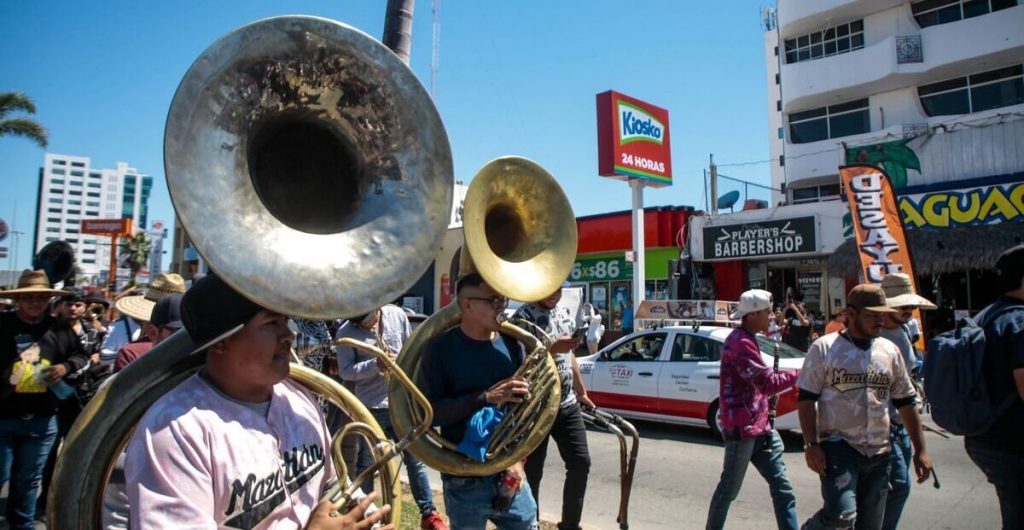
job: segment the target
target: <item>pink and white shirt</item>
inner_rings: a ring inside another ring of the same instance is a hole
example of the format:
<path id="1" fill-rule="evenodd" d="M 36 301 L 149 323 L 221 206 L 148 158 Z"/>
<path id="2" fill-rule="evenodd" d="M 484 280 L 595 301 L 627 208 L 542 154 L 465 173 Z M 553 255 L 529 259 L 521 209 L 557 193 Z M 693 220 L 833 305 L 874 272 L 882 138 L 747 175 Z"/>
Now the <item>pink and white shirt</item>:
<path id="1" fill-rule="evenodd" d="M 304 529 L 321 495 L 335 477 L 330 455 L 330 436 L 314 398 L 297 384 L 287 380 L 276 385 L 265 416 L 248 406 L 225 397 L 196 374 L 158 400 L 143 417 L 127 448 L 125 471 L 131 510 L 131 527 L 137 529 Z"/>

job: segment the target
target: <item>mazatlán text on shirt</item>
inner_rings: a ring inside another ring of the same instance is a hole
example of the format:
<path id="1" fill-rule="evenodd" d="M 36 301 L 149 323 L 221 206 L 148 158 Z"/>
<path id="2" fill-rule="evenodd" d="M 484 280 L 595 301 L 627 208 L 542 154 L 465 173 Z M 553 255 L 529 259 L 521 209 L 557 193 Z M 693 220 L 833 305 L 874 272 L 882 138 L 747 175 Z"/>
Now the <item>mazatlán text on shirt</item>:
<path id="1" fill-rule="evenodd" d="M 867 372 L 861 373 L 848 373 L 844 368 L 832 368 L 829 380 L 831 386 L 840 392 L 864 388 L 874 388 L 878 392 L 879 396 L 884 398 L 888 389 L 890 388 L 892 380 L 888 373 L 870 367 Z"/>
<path id="2" fill-rule="evenodd" d="M 296 447 L 282 452 L 282 467 L 259 480 L 254 473 L 249 473 L 244 482 L 237 479 L 232 482 L 230 501 L 225 511 L 226 516 L 235 515 L 225 522 L 226 526 L 244 529 L 253 528 L 273 511 L 284 499 L 284 491 L 286 487 L 289 493 L 296 491 L 308 482 L 324 466 L 324 451 L 319 445 L 304 445 L 300 448 Z"/>

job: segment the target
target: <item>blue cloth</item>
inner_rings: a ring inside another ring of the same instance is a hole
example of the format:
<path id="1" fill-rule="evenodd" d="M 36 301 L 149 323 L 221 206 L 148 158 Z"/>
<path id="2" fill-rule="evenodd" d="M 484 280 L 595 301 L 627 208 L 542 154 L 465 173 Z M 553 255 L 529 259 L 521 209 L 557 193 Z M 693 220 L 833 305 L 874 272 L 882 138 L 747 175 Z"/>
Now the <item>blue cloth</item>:
<path id="1" fill-rule="evenodd" d="M 621 320 L 621 324 L 624 331 L 627 329 L 632 330 L 634 326 L 634 309 L 631 307 L 627 307 L 622 310 Z"/>
<path id="2" fill-rule="evenodd" d="M 403 451 L 402 456 L 409 479 L 410 490 L 422 516 L 426 516 L 436 510 L 430 485 L 427 467 L 409 451 Z M 372 408 L 370 411 L 387 436 L 393 440 L 398 440 L 391 422 L 389 409 Z M 356 462 L 356 475 L 374 463 L 372 452 L 364 439 L 359 436 L 359 450 Z M 363 484 L 363 491 L 367 494 L 373 492 L 375 481 L 368 481 Z"/>
<path id="3" fill-rule="evenodd" d="M 26 419 L 0 419 L 0 486 L 10 483 L 5 516 L 10 528 L 17 530 L 34 530 L 38 490 L 46 461 L 57 434 L 57 420 L 55 415 L 39 415 Z"/>
<path id="4" fill-rule="evenodd" d="M 1000 404 L 1010 396 L 1017 394 L 1013 373 L 1017 369 L 1024 368 L 1024 309 L 1010 309 L 991 320 L 985 328 L 986 336 L 986 350 L 983 366 L 990 402 L 994 405 Z M 1024 429 L 1019 427 L 1024 421 L 1024 400 L 1016 397 L 1009 410 L 984 433 L 973 437 L 991 446 L 1024 457 Z M 1003 295 L 984 311 L 999 311 L 1004 307 L 1024 304 L 1024 300 Z"/>
<path id="5" fill-rule="evenodd" d="M 524 483 L 522 489 L 516 493 L 508 510 L 504 512 L 497 512 L 491 504 L 498 493 L 499 473 L 483 477 L 458 477 L 442 473 L 443 492 L 450 528 L 458 530 L 484 530 L 487 520 L 493 522 L 499 530 L 535 530 L 539 528 L 537 520 L 537 507 L 528 484 Z"/>
<path id="6" fill-rule="evenodd" d="M 909 435 L 904 425 L 893 425 L 891 429 L 890 438 L 892 445 L 890 455 L 890 476 L 889 480 L 891 488 L 887 495 L 882 528 L 886 530 L 893 530 L 897 528 L 904 507 L 911 491 L 911 480 L 909 470 L 912 460 L 913 450 Z"/>
<path id="7" fill-rule="evenodd" d="M 458 451 L 479 462 L 484 462 L 487 448 L 494 430 L 502 420 L 504 413 L 492 405 L 481 409 L 474 414 L 467 424 L 463 439 L 457 446 Z"/>
<path id="8" fill-rule="evenodd" d="M 783 460 L 784 445 L 778 432 L 773 430 L 761 436 L 725 442 L 725 458 L 719 483 L 712 497 L 706 528 L 718 530 L 724 527 L 729 508 L 741 489 L 748 464 L 752 463 L 768 483 L 778 528 L 795 530 L 800 526 L 795 509 L 796 501 L 792 486 L 788 479 L 785 464 Z"/>
<path id="9" fill-rule="evenodd" d="M 1018 453 L 1005 450 L 1002 446 L 974 437 L 965 437 L 965 448 L 970 458 L 982 471 L 988 480 L 995 488 L 1000 507 L 1003 528 L 1024 529 L 1024 458 Z"/>
<path id="10" fill-rule="evenodd" d="M 869 458 L 846 442 L 841 440 L 821 442 L 821 447 L 825 455 L 827 464 L 825 476 L 820 477 L 824 507 L 801 527 L 807 530 L 843 528 L 856 528 L 860 530 L 877 530 L 881 528 L 888 489 L 890 454 L 884 453 Z"/>
<path id="11" fill-rule="evenodd" d="M 437 336 L 425 349 L 421 364 L 420 378 L 417 383 L 433 406 L 434 412 L 434 426 L 441 426 L 441 436 L 454 443 L 463 439 L 467 422 L 477 411 L 487 405 L 484 393 L 495 384 L 514 375 L 523 358 L 521 346 L 511 338 L 506 339 L 499 334 L 492 340 L 476 340 L 468 337 L 457 327 Z M 510 354 L 510 348 L 514 348 L 516 355 Z"/>

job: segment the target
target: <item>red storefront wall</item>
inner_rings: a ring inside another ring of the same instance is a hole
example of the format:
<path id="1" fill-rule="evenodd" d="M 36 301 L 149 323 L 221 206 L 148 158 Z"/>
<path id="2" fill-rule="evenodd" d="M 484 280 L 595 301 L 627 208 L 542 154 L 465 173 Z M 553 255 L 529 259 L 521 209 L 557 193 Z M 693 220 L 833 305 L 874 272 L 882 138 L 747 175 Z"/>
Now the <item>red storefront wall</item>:
<path id="1" fill-rule="evenodd" d="M 721 300 L 739 300 L 740 295 L 746 288 L 745 270 L 743 261 L 714 262 L 715 278 L 715 289 L 717 294 L 717 298 Z"/>
<path id="2" fill-rule="evenodd" d="M 622 211 L 577 218 L 579 238 L 577 253 L 581 254 L 627 250 L 632 248 L 632 222 L 631 211 Z M 644 208 L 644 232 L 645 248 L 662 248 L 676 246 L 678 233 L 683 230 L 682 241 L 686 241 L 686 230 L 688 218 L 693 212 L 693 207 L 679 206 Z"/>

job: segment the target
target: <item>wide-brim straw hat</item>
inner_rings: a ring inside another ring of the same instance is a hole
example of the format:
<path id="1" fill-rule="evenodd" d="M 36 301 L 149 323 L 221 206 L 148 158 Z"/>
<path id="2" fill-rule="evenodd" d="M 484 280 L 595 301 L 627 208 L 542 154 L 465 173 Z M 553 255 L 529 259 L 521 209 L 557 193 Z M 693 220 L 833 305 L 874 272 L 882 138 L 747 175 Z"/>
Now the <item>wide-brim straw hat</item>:
<path id="1" fill-rule="evenodd" d="M 885 293 L 888 307 L 897 307 L 914 306 L 924 309 L 932 310 L 938 308 L 935 304 L 916 293 L 911 279 L 909 275 L 904 273 L 893 273 L 885 276 L 882 281 L 881 286 Z"/>
<path id="2" fill-rule="evenodd" d="M 160 273 L 149 285 L 144 294 L 122 297 L 115 302 L 115 306 L 118 311 L 140 321 L 146 322 L 150 320 L 154 306 L 159 299 L 170 294 L 180 294 L 185 292 L 185 286 L 184 279 L 176 273 Z"/>
<path id="3" fill-rule="evenodd" d="M 14 298 L 24 294 L 44 294 L 52 296 L 60 296 L 68 294 L 69 292 L 52 288 L 44 270 L 32 270 L 26 269 L 21 274 L 18 281 L 17 288 L 0 292 L 0 297 L 10 298 Z"/>

